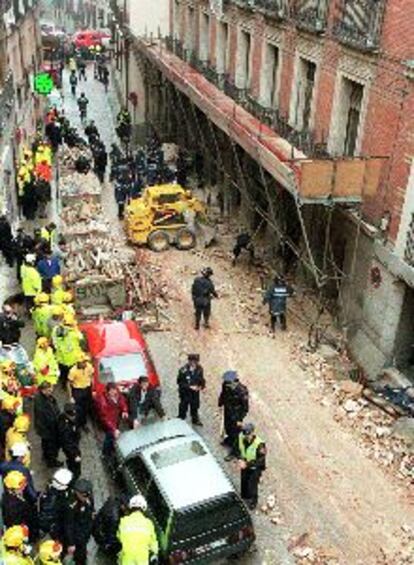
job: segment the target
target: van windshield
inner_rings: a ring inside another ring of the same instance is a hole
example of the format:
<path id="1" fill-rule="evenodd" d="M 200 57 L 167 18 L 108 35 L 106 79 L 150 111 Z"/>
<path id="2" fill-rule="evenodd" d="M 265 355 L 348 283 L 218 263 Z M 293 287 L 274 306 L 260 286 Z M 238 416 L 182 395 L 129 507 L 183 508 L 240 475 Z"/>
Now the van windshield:
<path id="1" fill-rule="evenodd" d="M 184 511 L 177 512 L 173 534 L 173 540 L 181 541 L 185 539 L 207 533 L 208 531 L 215 530 L 228 526 L 235 522 L 246 520 L 247 513 L 243 505 L 236 495 L 230 495 L 220 499 L 211 501 Z"/>

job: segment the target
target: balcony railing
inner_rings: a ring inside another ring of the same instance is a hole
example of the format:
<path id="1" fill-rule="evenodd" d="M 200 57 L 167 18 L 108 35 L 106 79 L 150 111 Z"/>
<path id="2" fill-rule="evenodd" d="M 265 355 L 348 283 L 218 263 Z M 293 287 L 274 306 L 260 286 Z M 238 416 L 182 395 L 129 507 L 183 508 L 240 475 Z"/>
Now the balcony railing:
<path id="1" fill-rule="evenodd" d="M 343 43 L 357 49 L 364 51 L 374 51 L 379 49 L 381 25 L 384 5 L 382 0 L 343 0 L 341 17 L 336 19 L 334 23 L 333 30 L 334 35 Z"/>
<path id="2" fill-rule="evenodd" d="M 248 89 L 238 87 L 229 75 L 218 73 L 215 69 L 210 66 L 208 61 L 199 60 L 194 52 L 190 52 L 182 48 L 181 42 L 170 37 L 166 37 L 165 44 L 167 49 L 173 52 L 178 56 L 187 62 L 238 104 L 264 124 L 268 125 L 272 129 L 279 135 L 284 138 L 307 155 L 311 157 L 316 157 L 320 158 L 328 156 L 327 149 L 327 144 L 322 140 L 317 142 L 312 132 L 308 131 L 296 131 L 288 122 L 287 117 L 281 115 L 277 109 L 264 106 L 257 100 L 249 94 Z"/>
<path id="3" fill-rule="evenodd" d="M 9 74 L 0 89 L 0 138 L 2 138 L 7 132 L 10 117 L 13 111 L 15 94 L 14 91 L 13 78 L 11 74 Z"/>

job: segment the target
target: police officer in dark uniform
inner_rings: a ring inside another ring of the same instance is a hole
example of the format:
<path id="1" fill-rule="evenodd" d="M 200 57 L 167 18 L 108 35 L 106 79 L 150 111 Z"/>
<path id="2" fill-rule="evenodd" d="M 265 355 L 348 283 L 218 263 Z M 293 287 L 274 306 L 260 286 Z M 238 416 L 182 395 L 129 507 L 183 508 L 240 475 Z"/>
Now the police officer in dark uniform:
<path id="1" fill-rule="evenodd" d="M 87 545 L 91 536 L 94 518 L 94 506 L 92 485 L 90 481 L 82 478 L 80 478 L 74 483 L 73 494 L 69 502 L 68 509 L 65 517 L 64 532 L 64 541 L 67 548 L 67 554 L 73 557 L 75 565 L 86 565 L 87 561 Z"/>
<path id="2" fill-rule="evenodd" d="M 289 297 L 293 295 L 293 288 L 287 285 L 283 278 L 276 276 L 274 281 L 265 294 L 263 300 L 263 304 L 269 304 L 270 321 L 271 331 L 275 333 L 276 322 L 279 321 L 283 331 L 285 331 L 287 327 L 286 322 L 286 309 L 288 296 Z"/>
<path id="3" fill-rule="evenodd" d="M 239 435 L 239 467 L 241 471 L 241 496 L 247 503 L 250 509 L 256 508 L 258 501 L 258 488 L 261 476 L 266 467 L 266 446 L 262 439 L 256 435 L 255 427 L 251 422 L 244 425 Z"/>
<path id="4" fill-rule="evenodd" d="M 229 455 L 224 459 L 231 460 L 239 455 L 238 444 L 238 437 L 241 430 L 243 420 L 246 416 L 249 410 L 249 393 L 247 387 L 240 382 L 236 371 L 226 371 L 223 375 L 222 389 L 218 401 L 218 406 L 223 408 L 225 438 L 221 444 L 230 447 Z"/>
<path id="5" fill-rule="evenodd" d="M 177 381 L 179 396 L 179 412 L 178 417 L 185 420 L 189 407 L 193 425 L 203 426 L 199 417 L 198 412 L 200 405 L 200 391 L 205 389 L 205 382 L 203 369 L 199 362 L 201 357 L 197 354 L 189 354 L 187 363 L 179 369 Z"/>
<path id="6" fill-rule="evenodd" d="M 219 298 L 215 288 L 211 278 L 213 274 L 212 268 L 208 267 L 201 270 L 201 276 L 196 277 L 193 282 L 192 289 L 192 295 L 195 312 L 195 329 L 198 330 L 200 326 L 201 317 L 204 316 L 204 326 L 209 329 L 209 320 L 211 312 L 211 297 Z"/>
<path id="7" fill-rule="evenodd" d="M 68 470 L 69 469 L 73 474 L 74 481 L 81 475 L 81 453 L 79 444 L 81 435 L 79 426 L 77 420 L 77 411 L 75 403 L 67 403 L 64 407 L 64 412 L 59 416 L 58 423 L 58 429 L 60 445 L 66 457 Z"/>

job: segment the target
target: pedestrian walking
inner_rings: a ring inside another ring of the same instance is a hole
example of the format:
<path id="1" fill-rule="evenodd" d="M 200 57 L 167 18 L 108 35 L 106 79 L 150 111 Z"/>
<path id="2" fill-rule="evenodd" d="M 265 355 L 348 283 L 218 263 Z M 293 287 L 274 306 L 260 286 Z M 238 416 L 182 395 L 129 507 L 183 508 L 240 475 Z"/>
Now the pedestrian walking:
<path id="1" fill-rule="evenodd" d="M 266 467 L 266 447 L 264 441 L 255 433 L 255 427 L 251 422 L 244 425 L 239 435 L 239 466 L 241 473 L 241 496 L 247 503 L 250 509 L 256 508 L 258 501 L 258 489 L 261 476 Z"/>
<path id="2" fill-rule="evenodd" d="M 115 193 L 115 198 L 118 208 L 118 219 L 121 220 L 124 218 L 124 213 L 125 205 L 129 192 L 129 185 L 127 180 L 123 178 L 119 178 L 121 179 L 116 179 L 114 187 Z"/>
<path id="3" fill-rule="evenodd" d="M 97 397 L 96 406 L 97 411 L 105 432 L 105 436 L 102 448 L 102 455 L 105 457 L 112 455 L 114 439 L 117 439 L 120 435 L 120 429 L 121 421 L 129 419 L 127 402 L 114 383 L 107 383 L 105 392 Z"/>
<path id="4" fill-rule="evenodd" d="M 129 500 L 127 515 L 121 518 L 119 526 L 118 537 L 121 544 L 121 550 L 118 557 L 118 561 L 119 565 L 129 565 L 133 563 L 140 564 L 147 564 L 158 563 L 158 554 L 159 548 L 155 528 L 153 522 L 144 514 L 147 510 L 147 503 L 145 499 L 142 495 L 135 495 Z"/>
<path id="5" fill-rule="evenodd" d="M 129 500 L 123 495 L 115 497 L 109 497 L 97 513 L 94 520 L 92 535 L 96 543 L 102 551 L 114 557 L 118 554 L 121 549 L 121 545 L 118 536 L 118 531 L 121 518 L 126 514 Z"/>
<path id="6" fill-rule="evenodd" d="M 79 59 L 78 64 L 78 70 L 79 82 L 81 82 L 81 80 L 87 81 L 86 68 L 86 64 L 84 60 L 83 59 Z"/>
<path id="7" fill-rule="evenodd" d="M 242 232 L 237 236 L 235 245 L 233 249 L 233 258 L 232 265 L 235 266 L 238 259 L 243 250 L 248 251 L 250 258 L 250 263 L 253 263 L 254 257 L 254 247 L 251 235 L 247 232 Z"/>
<path id="8" fill-rule="evenodd" d="M 4 214 L 0 216 L 0 250 L 9 267 L 13 267 L 15 255 L 14 251 L 15 249 L 13 237 L 10 223 Z"/>
<path id="9" fill-rule="evenodd" d="M 39 528 L 41 537 L 49 536 L 54 539 L 64 541 L 65 528 L 64 530 L 65 518 L 69 508 L 70 486 L 73 479 L 72 473 L 68 469 L 62 468 L 56 471 L 44 492 L 40 494 L 38 503 L 39 511 L 38 517 L 39 519 Z"/>
<path id="10" fill-rule="evenodd" d="M 84 92 L 83 91 L 77 101 L 80 117 L 82 123 L 86 120 L 87 116 L 87 110 L 89 102 L 88 98 L 86 97 Z"/>
<path id="11" fill-rule="evenodd" d="M 14 311 L 11 305 L 5 303 L 2 308 L 2 312 L 0 315 L 0 341 L 2 345 L 10 345 L 19 343 L 21 335 L 21 330 L 25 325 L 24 321 L 20 320 Z"/>
<path id="12" fill-rule="evenodd" d="M 7 528 L 18 525 L 26 525 L 29 529 L 30 540 L 35 542 L 38 532 L 38 519 L 36 506 L 34 502 L 27 499 L 24 494 L 27 486 L 27 481 L 24 475 L 19 471 L 10 471 L 5 477 L 3 482 L 4 490 L 1 503 L 4 526 Z"/>
<path id="13" fill-rule="evenodd" d="M 238 439 L 242 426 L 243 421 L 249 410 L 249 393 L 247 387 L 242 384 L 239 380 L 237 371 L 227 371 L 223 374 L 222 381 L 222 387 L 218 402 L 218 406 L 223 409 L 223 423 L 225 436 L 221 444 L 229 447 L 229 455 L 224 459 L 229 460 L 239 456 L 238 445 Z"/>
<path id="14" fill-rule="evenodd" d="M 58 460 L 59 448 L 58 419 L 60 414 L 60 410 L 56 399 L 53 394 L 53 387 L 48 381 L 43 381 L 40 385 L 34 400 L 34 427 L 41 440 L 42 457 L 46 464 L 50 468 L 56 468 L 61 464 Z"/>
<path id="15" fill-rule="evenodd" d="M 77 419 L 77 413 L 75 405 L 72 403 L 67 403 L 64 407 L 64 412 L 58 417 L 58 428 L 60 445 L 65 455 L 68 469 L 72 472 L 75 481 L 80 476 L 81 472 L 80 428 Z"/>
<path id="16" fill-rule="evenodd" d="M 3 565 L 32 565 L 35 563 L 30 556 L 31 546 L 28 545 L 29 539 L 29 530 L 27 526 L 19 524 L 6 529 L 2 538 L 2 545 L 4 549 L 2 556 L 2 561 Z"/>
<path id="17" fill-rule="evenodd" d="M 109 84 L 109 74 L 110 74 L 107 66 L 105 64 L 102 69 L 102 81 L 104 85 L 105 90 L 106 94 L 108 92 Z"/>
<path id="18" fill-rule="evenodd" d="M 131 389 L 128 396 L 129 413 L 132 427 L 137 428 L 145 421 L 152 410 L 155 411 L 160 419 L 164 418 L 165 412 L 161 403 L 161 391 L 159 387 L 149 387 L 149 380 L 147 376 L 140 376 L 138 382 Z"/>
<path id="19" fill-rule="evenodd" d="M 199 426 L 203 426 L 198 413 L 200 405 L 200 391 L 205 389 L 204 371 L 200 363 L 200 356 L 197 354 L 189 354 L 187 363 L 179 369 L 177 380 L 179 399 L 179 412 L 178 417 L 185 420 L 189 408 L 193 424 Z"/>
<path id="20" fill-rule="evenodd" d="M 205 328 L 209 328 L 209 321 L 211 313 L 211 301 L 212 297 L 218 298 L 218 295 L 215 289 L 214 283 L 212 282 L 211 277 L 213 275 L 213 271 L 209 266 L 201 271 L 201 275 L 195 278 L 192 285 L 192 296 L 195 312 L 195 329 L 199 330 L 202 316 L 204 319 L 204 324 Z"/>
<path id="21" fill-rule="evenodd" d="M 91 413 L 92 395 L 92 382 L 94 371 L 94 369 L 89 357 L 87 354 L 82 354 L 75 365 L 70 370 L 68 376 L 68 389 L 69 397 L 76 407 L 78 424 L 82 428 L 87 432 L 87 416 Z"/>
<path id="22" fill-rule="evenodd" d="M 105 175 L 107 164 L 108 159 L 106 150 L 104 144 L 100 143 L 97 148 L 94 154 L 94 171 L 101 183 L 103 183 L 105 179 Z"/>
<path id="23" fill-rule="evenodd" d="M 263 300 L 263 304 L 269 304 L 270 326 L 273 335 L 275 334 L 276 322 L 279 321 L 282 330 L 285 331 L 287 327 L 286 315 L 287 299 L 293 295 L 293 291 L 292 287 L 288 286 L 282 277 L 276 276 L 273 283 L 266 292 Z"/>
<path id="24" fill-rule="evenodd" d="M 67 548 L 67 554 L 73 558 L 75 565 L 86 565 L 87 561 L 87 545 L 91 536 L 94 517 L 94 505 L 92 485 L 89 480 L 78 478 L 73 487 L 73 492 L 70 498 L 67 512 L 64 519 L 64 541 Z"/>
<path id="25" fill-rule="evenodd" d="M 76 95 L 76 88 L 78 83 L 78 79 L 75 71 L 72 71 L 69 78 L 69 81 L 71 89 L 71 93 L 74 98 Z"/>

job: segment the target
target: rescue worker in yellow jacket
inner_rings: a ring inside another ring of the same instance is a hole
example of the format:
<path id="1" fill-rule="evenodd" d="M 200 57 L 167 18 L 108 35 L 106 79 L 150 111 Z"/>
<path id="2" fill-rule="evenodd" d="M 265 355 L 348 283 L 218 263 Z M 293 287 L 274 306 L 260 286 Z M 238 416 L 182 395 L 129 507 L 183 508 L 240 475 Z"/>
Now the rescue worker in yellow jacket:
<path id="1" fill-rule="evenodd" d="M 83 355 L 81 344 L 83 339 L 83 337 L 77 326 L 75 317 L 67 314 L 68 315 L 64 315 L 63 322 L 55 327 L 52 332 L 52 342 L 56 353 L 56 357 L 59 367 L 62 386 L 66 386 L 67 379 L 69 371 Z"/>
<path id="2" fill-rule="evenodd" d="M 239 435 L 239 466 L 241 473 L 241 496 L 246 502 L 250 509 L 256 508 L 258 501 L 258 488 L 261 476 L 266 467 L 266 447 L 264 442 L 256 433 L 254 424 L 248 423 L 243 425 L 241 433 Z"/>
<path id="3" fill-rule="evenodd" d="M 57 241 L 57 228 L 56 223 L 52 222 L 42 228 L 41 229 L 41 238 L 45 240 L 50 246 L 52 248 L 56 245 Z"/>
<path id="4" fill-rule="evenodd" d="M 63 546 L 59 542 L 52 539 L 50 539 L 41 543 L 39 550 L 39 554 L 36 560 L 36 565 L 62 565 L 62 561 L 61 558 L 63 550 Z"/>
<path id="5" fill-rule="evenodd" d="M 34 299 L 34 307 L 32 310 L 32 318 L 37 336 L 50 337 L 50 330 L 48 322 L 52 314 L 52 307 L 49 303 L 50 299 L 48 293 L 40 292 Z"/>
<path id="6" fill-rule="evenodd" d="M 27 527 L 23 525 L 15 525 L 7 529 L 4 534 L 1 541 L 2 546 L 2 550 L 0 553 L 1 563 L 4 565 L 34 565 L 33 559 L 27 554 L 29 550 L 28 542 L 29 540 L 29 532 Z"/>
<path id="7" fill-rule="evenodd" d="M 5 459 L 10 462 L 11 458 L 11 449 L 15 444 L 19 443 L 27 445 L 28 449 L 27 453 L 23 460 L 23 464 L 27 467 L 30 467 L 31 460 L 30 449 L 30 445 L 27 436 L 30 426 L 30 416 L 24 412 L 23 414 L 16 416 L 12 426 L 6 433 L 6 440 Z"/>
<path id="8" fill-rule="evenodd" d="M 152 521 L 144 515 L 147 508 L 147 503 L 144 497 L 140 495 L 134 495 L 129 502 L 129 513 L 125 516 L 121 518 L 118 531 L 118 538 L 122 547 L 119 556 L 119 565 L 147 565 L 157 561 L 159 548 L 154 525 Z"/>
<path id="9" fill-rule="evenodd" d="M 40 275 L 35 266 L 36 260 L 36 255 L 32 254 L 28 254 L 25 258 L 25 261 L 21 267 L 21 278 L 22 290 L 25 298 L 26 306 L 28 310 L 33 306 L 34 298 L 37 295 L 42 291 L 42 280 Z"/>
<path id="10" fill-rule="evenodd" d="M 52 151 L 50 146 L 46 143 L 40 143 L 37 148 L 34 157 L 34 164 L 35 166 L 39 164 L 40 163 L 45 162 L 49 165 L 53 164 L 52 163 Z"/>
<path id="11" fill-rule="evenodd" d="M 64 280 L 62 275 L 55 275 L 52 279 L 51 303 L 55 305 L 59 305 L 63 304 L 64 296 L 66 291 L 64 287 Z"/>
<path id="12" fill-rule="evenodd" d="M 64 315 L 70 315 L 74 317 L 76 316 L 76 313 L 73 301 L 73 295 L 71 291 L 66 291 L 63 296 L 63 302 L 62 306 L 64 313 Z"/>
<path id="13" fill-rule="evenodd" d="M 33 360 L 33 365 L 35 372 L 35 380 L 37 387 L 43 382 L 47 382 L 53 385 L 57 384 L 59 377 L 59 367 L 53 350 L 48 339 L 45 337 L 39 337 L 36 343 L 36 348 Z"/>

